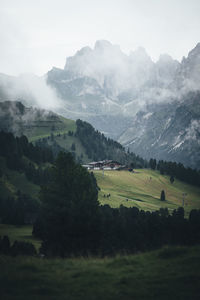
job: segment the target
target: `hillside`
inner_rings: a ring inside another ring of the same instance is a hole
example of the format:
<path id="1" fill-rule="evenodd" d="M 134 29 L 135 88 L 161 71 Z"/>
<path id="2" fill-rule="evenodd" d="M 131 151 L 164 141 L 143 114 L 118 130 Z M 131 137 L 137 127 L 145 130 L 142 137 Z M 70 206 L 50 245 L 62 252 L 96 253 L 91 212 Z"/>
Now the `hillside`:
<path id="1" fill-rule="evenodd" d="M 52 133 L 56 134 L 65 132 L 70 131 L 76 131 L 76 126 L 74 121 L 64 118 L 50 111 L 37 108 L 29 107 L 24 106 L 20 101 L 5 101 L 0 103 L 0 109 L 1 113 L 0 118 L 0 129 L 5 131 L 12 132 L 17 135 L 25 134 L 31 141 L 48 136 Z"/>
<path id="2" fill-rule="evenodd" d="M 0 102 L 0 130 L 3 130 L 7 132 L 11 132 L 18 136 L 24 135 L 28 137 L 29 141 L 34 143 L 41 147 L 50 147 L 52 150 L 55 156 L 61 151 L 67 151 L 72 152 L 76 160 L 81 163 L 87 163 L 88 161 L 95 160 L 110 159 L 117 160 L 124 164 L 128 164 L 133 163 L 139 167 L 143 167 L 145 165 L 145 161 L 132 153 L 126 153 L 125 149 L 117 142 L 111 139 L 107 138 L 101 133 L 97 131 L 88 123 L 80 120 L 74 121 L 63 117 L 50 111 L 24 106 L 20 101 L 6 101 L 4 102 Z"/>
<path id="3" fill-rule="evenodd" d="M 37 143 L 41 146 L 44 144 L 50 146 L 56 154 L 61 150 L 72 151 L 72 144 L 76 145 L 74 151 L 77 157 L 85 162 L 88 162 L 88 158 L 82 145 L 78 138 L 74 134 L 76 131 L 76 125 L 75 121 L 65 118 L 50 111 L 40 109 L 31 107 L 24 106 L 21 102 L 17 101 L 6 101 L 4 102 L 0 102 L 0 109 L 1 113 L 0 118 L 0 129 L 8 132 L 12 132 L 16 135 L 23 135 L 27 136 L 30 142 Z"/>
<path id="4" fill-rule="evenodd" d="M 93 170 L 100 188 L 99 195 L 99 199 L 102 204 L 108 204 L 113 207 L 118 207 L 122 204 L 127 207 L 134 206 L 140 209 L 153 211 L 158 210 L 162 207 L 167 207 L 172 210 L 182 205 L 182 194 L 186 192 L 185 203 L 185 210 L 188 215 L 190 209 L 200 208 L 200 188 L 196 186 L 184 183 L 176 178 L 173 184 L 170 183 L 169 176 L 160 174 L 160 172 L 148 169 L 135 169 L 134 172 L 124 171 L 99 171 Z M 21 192 L 37 202 L 40 189 L 40 185 L 47 183 L 49 179 L 49 168 L 52 164 L 54 159 L 50 146 L 55 150 L 55 141 L 58 141 L 56 145 L 64 143 L 63 150 L 68 140 L 68 135 L 60 135 L 43 139 L 43 141 L 38 141 L 34 147 L 24 136 L 15 138 L 12 134 L 0 132 L 0 140 L 2 145 L 0 151 L 0 185 L 1 199 L 5 200 L 11 197 L 18 198 Z M 100 150 L 100 155 L 109 155 L 108 149 L 112 150 L 114 146 L 112 141 L 108 141 L 103 137 L 102 144 L 98 144 L 98 139 L 99 133 L 89 134 L 92 139 L 91 143 L 86 137 L 82 145 L 81 138 L 78 140 L 79 134 L 84 138 L 85 128 L 90 130 L 93 127 L 81 122 L 83 133 L 80 128 L 78 136 L 70 135 L 70 143 L 74 138 L 74 146 L 80 151 L 81 148 L 88 152 L 87 144 L 84 149 L 84 142 L 89 144 L 90 155 L 96 155 L 99 153 L 90 151 L 96 147 Z M 117 155 L 123 159 L 119 154 L 121 150 L 121 155 L 124 153 L 120 147 L 122 146 L 116 144 L 116 154 L 114 150 L 113 155 Z M 160 198 L 161 190 L 164 190 L 166 195 L 166 201 L 161 203 Z M 140 159 L 129 154 L 130 158 Z M 109 143 L 109 147 L 105 147 L 105 143 Z M 77 148 L 77 139 L 80 145 Z M 104 197 L 110 194 L 110 198 Z M 38 147 L 41 142 L 42 148 Z M 190 172 L 185 169 L 191 177 Z M 59 147 L 57 150 L 63 149 Z"/>
<path id="5" fill-rule="evenodd" d="M 5 161 L 1 156 L 0 158 L 0 164 L 1 174 L 3 174 L 4 175 L 0 177 L 0 188 L 1 198 L 6 198 L 11 197 L 14 195 L 16 195 L 19 190 L 26 194 L 31 195 L 34 199 L 38 199 L 38 194 L 40 189 L 39 185 L 35 184 L 29 180 L 27 178 L 25 174 L 15 170 L 11 170 L 6 166 Z"/>
<path id="6" fill-rule="evenodd" d="M 175 209 L 182 205 L 183 193 L 186 193 L 184 208 L 187 216 L 191 209 L 200 209 L 200 188 L 186 184 L 176 179 L 171 185 L 169 176 L 162 175 L 157 171 L 146 169 L 137 169 L 134 173 L 126 171 L 104 171 L 104 175 L 101 171 L 93 171 L 97 180 L 98 185 L 101 189 L 99 193 L 99 199 L 102 204 L 108 204 L 113 207 L 118 207 L 121 205 L 128 207 L 132 207 L 134 206 L 147 211 L 151 211 L 158 210 L 162 207 L 171 210 Z M 162 202 L 160 199 L 161 190 L 165 190 L 166 201 Z M 111 198 L 104 197 L 106 195 L 111 194 Z"/>
<path id="7" fill-rule="evenodd" d="M 104 299 L 107 300 L 128 300 L 132 299 L 139 300 L 143 299 L 162 300 L 170 299 L 175 300 L 179 299 L 186 300 L 190 299 L 195 300 L 199 299 L 200 289 L 199 285 L 200 277 L 200 246 L 194 247 L 166 247 L 157 251 L 147 253 L 128 256 L 120 256 L 113 258 L 93 258 L 85 259 L 81 258 L 67 259 L 48 259 L 21 257 L 15 258 L 0 256 L 0 269 L 1 295 L 3 299 L 15 299 L 26 300 L 27 298 L 31 300 L 38 299 L 68 299 L 73 300 L 77 299 L 98 300 Z"/>
<path id="8" fill-rule="evenodd" d="M 132 153 L 127 153 L 121 145 L 117 142 L 107 138 L 101 133 L 95 130 L 89 123 L 78 120 L 76 122 L 63 118 L 58 115 L 44 110 L 40 110 L 33 108 L 27 108 L 19 102 L 4 102 L 0 103 L 1 113 L 0 123 L 1 129 L 11 131 L 16 135 L 27 134 L 29 141 L 33 142 L 35 146 L 29 143 L 27 139 L 23 136 L 15 138 L 11 135 L 1 133 L 1 138 L 0 175 L 0 185 L 1 197 L 5 202 L 7 198 L 12 198 L 24 201 L 21 197 L 20 193 L 31 198 L 31 203 L 37 203 L 41 184 L 45 184 L 48 179 L 48 167 L 52 165 L 53 159 L 51 149 L 55 157 L 60 151 L 70 151 L 79 163 L 97 160 L 110 159 L 116 160 L 124 164 L 132 165 L 135 168 L 143 168 L 148 166 L 148 162 Z M 126 171 L 113 171 L 105 172 L 103 177 L 101 172 L 94 172 L 100 188 L 99 199 L 102 204 L 108 204 L 113 207 L 118 207 L 122 204 L 129 207 L 134 206 L 147 211 L 151 211 L 158 210 L 162 207 L 167 207 L 172 210 L 182 205 L 182 194 L 187 193 L 185 206 L 186 216 L 192 208 L 200 208 L 200 191 L 197 187 L 181 182 L 176 179 L 173 185 L 169 183 L 169 177 L 161 175 L 156 171 L 152 171 L 145 169 L 140 169 L 134 173 Z M 164 203 L 160 201 L 160 196 L 161 190 L 165 190 L 166 196 L 166 200 Z M 104 195 L 111 194 L 110 198 L 104 197 Z M 189 176 L 192 176 L 190 172 L 185 169 Z"/>

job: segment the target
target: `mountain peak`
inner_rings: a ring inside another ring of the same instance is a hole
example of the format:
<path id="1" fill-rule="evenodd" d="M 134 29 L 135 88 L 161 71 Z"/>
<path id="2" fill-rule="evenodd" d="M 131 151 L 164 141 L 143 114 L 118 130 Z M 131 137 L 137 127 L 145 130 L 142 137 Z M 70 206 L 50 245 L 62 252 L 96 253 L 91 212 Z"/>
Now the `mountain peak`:
<path id="1" fill-rule="evenodd" d="M 132 62 L 133 61 L 137 61 L 138 63 L 145 62 L 149 62 L 153 63 L 152 62 L 151 58 L 146 51 L 146 49 L 142 47 L 138 47 L 135 51 L 131 51 L 129 56 Z"/>
<path id="2" fill-rule="evenodd" d="M 92 49 L 88 46 L 86 46 L 82 48 L 78 51 L 77 51 L 76 55 L 82 56 L 86 54 L 87 56 L 87 54 L 92 52 Z"/>
<path id="3" fill-rule="evenodd" d="M 97 40 L 94 47 L 94 50 L 100 50 L 112 47 L 113 46 L 109 41 L 105 40 Z"/>
<path id="4" fill-rule="evenodd" d="M 139 47 L 135 50 L 130 52 L 130 57 L 133 56 L 137 56 L 135 55 L 140 56 L 144 56 L 142 57 L 148 56 L 148 55 L 145 48 L 143 47 Z"/>
<path id="5" fill-rule="evenodd" d="M 188 58 L 200 56 L 200 43 L 198 43 L 188 54 Z"/>
<path id="6" fill-rule="evenodd" d="M 165 53 L 163 55 L 162 53 L 159 57 L 158 63 L 159 62 L 165 62 L 163 63 L 167 62 L 166 63 L 173 61 L 173 58 L 169 55 Z"/>

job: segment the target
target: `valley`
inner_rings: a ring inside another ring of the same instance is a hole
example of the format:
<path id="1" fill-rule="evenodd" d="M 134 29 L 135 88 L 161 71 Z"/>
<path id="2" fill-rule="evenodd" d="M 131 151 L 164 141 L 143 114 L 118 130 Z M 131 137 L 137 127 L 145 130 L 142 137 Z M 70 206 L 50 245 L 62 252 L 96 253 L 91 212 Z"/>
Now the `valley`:
<path id="1" fill-rule="evenodd" d="M 90 1 L 72 0 L 17 1 L 1 0 L 0 5 L 0 241 L 0 300 L 200 300 L 200 42 L 199 38 L 200 20 L 200 0 L 181 1 L 131 0 Z"/>
<path id="2" fill-rule="evenodd" d="M 99 200 L 101 204 L 108 204 L 112 207 L 118 207 L 121 205 L 128 207 L 137 207 L 141 209 L 153 211 L 158 210 L 162 207 L 168 207 L 170 211 L 182 205 L 183 192 L 187 194 L 184 208 L 187 216 L 191 210 L 200 208 L 200 192 L 199 188 L 185 183 L 176 179 L 173 184 L 170 183 L 169 176 L 163 175 L 158 171 L 146 168 L 149 163 L 138 156 L 126 151 L 119 143 L 107 138 L 97 131 L 89 124 L 80 120 L 76 122 L 51 112 L 30 107 L 25 107 L 21 102 L 0 102 L 1 114 L 0 128 L 11 131 L 17 135 L 24 134 L 28 137 L 29 142 L 32 142 L 39 147 L 52 149 L 54 156 L 58 155 L 59 151 L 64 151 L 71 152 L 73 156 L 79 163 L 84 164 L 92 161 L 90 160 L 114 159 L 125 165 L 134 164 L 134 172 L 122 171 L 103 171 L 94 171 L 98 186 L 100 187 L 99 196 Z M 0 184 L 1 194 L 3 198 L 16 195 L 18 190 L 38 200 L 38 196 L 40 188 L 38 183 L 29 180 L 24 172 L 8 168 L 4 157 L 0 157 L 1 171 L 4 175 L 0 179 Z M 36 169 L 44 169 L 51 166 L 51 163 L 39 163 L 31 162 L 30 159 L 23 158 L 25 164 L 33 163 Z M 160 194 L 163 189 L 166 194 L 166 200 L 164 203 L 160 201 Z M 108 194 L 111 194 L 111 198 L 103 197 Z"/>

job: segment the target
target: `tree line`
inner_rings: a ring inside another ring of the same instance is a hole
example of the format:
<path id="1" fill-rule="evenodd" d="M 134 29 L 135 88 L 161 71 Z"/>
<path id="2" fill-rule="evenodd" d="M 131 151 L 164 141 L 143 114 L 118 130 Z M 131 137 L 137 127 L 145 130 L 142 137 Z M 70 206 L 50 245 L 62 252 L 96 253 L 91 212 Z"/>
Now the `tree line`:
<path id="1" fill-rule="evenodd" d="M 150 168 L 154 170 L 159 170 L 160 172 L 160 174 L 164 175 L 165 174 L 170 176 L 171 178 L 171 183 L 173 183 L 173 178 L 176 178 L 187 183 L 200 187 L 200 171 L 187 167 L 186 169 L 183 164 L 174 162 L 169 162 L 161 160 L 160 159 L 157 163 L 156 159 L 150 159 L 149 164 Z"/>
<path id="2" fill-rule="evenodd" d="M 0 145 L 1 143 L 0 151 L 0 155 L 6 158 L 7 166 L 13 169 L 19 170 L 17 169 L 23 168 L 23 164 L 22 160 L 23 156 L 27 157 L 28 158 L 32 161 L 39 164 L 39 163 L 52 162 L 54 161 L 53 155 L 51 149 L 43 147 L 42 149 L 39 147 L 34 145 L 28 141 L 27 137 L 23 135 L 19 137 L 15 137 L 12 133 L 9 133 L 2 131 L 0 133 Z"/>
<path id="3" fill-rule="evenodd" d="M 48 168 L 43 168 L 41 164 L 48 163 L 53 163 L 54 159 L 53 153 L 49 147 L 40 147 L 29 142 L 26 136 L 22 135 L 21 137 L 16 137 L 11 133 L 0 131 L 0 155 L 5 159 L 6 165 L 9 169 L 21 172 L 24 172 L 28 180 L 29 180 L 36 184 L 40 185 L 46 183 L 49 179 L 50 174 Z M 3 168 L 0 164 L 0 177 L 3 173 Z"/>

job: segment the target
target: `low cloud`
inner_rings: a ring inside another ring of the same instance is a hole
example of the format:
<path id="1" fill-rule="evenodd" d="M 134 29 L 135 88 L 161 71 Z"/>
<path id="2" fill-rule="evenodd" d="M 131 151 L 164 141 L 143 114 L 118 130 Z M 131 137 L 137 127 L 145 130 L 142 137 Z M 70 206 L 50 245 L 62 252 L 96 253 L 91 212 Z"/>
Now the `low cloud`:
<path id="1" fill-rule="evenodd" d="M 27 105 L 31 106 L 30 105 L 45 109 L 52 110 L 56 110 L 62 108 L 62 102 L 57 95 L 55 90 L 46 84 L 46 76 L 40 77 L 36 76 L 32 74 L 24 74 L 17 77 L 9 76 L 1 74 L 0 83 L 1 101 L 9 100 L 13 101 L 20 100 Z"/>

